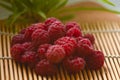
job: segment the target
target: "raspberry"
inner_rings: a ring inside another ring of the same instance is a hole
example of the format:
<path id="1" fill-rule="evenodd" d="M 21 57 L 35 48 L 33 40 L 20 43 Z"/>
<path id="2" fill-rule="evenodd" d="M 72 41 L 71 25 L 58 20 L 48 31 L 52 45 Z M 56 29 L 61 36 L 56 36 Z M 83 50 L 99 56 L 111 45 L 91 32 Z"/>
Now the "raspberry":
<path id="1" fill-rule="evenodd" d="M 24 54 L 25 50 L 25 48 L 21 45 L 23 44 L 16 44 L 12 46 L 11 49 L 11 55 L 13 59 L 19 62 L 21 62 L 21 56 Z"/>
<path id="2" fill-rule="evenodd" d="M 44 59 L 45 57 L 46 59 L 45 54 L 47 51 L 47 49 L 52 45 L 50 44 L 42 44 L 44 45 L 40 45 L 37 52 L 38 52 L 38 53 L 40 60 Z"/>
<path id="3" fill-rule="evenodd" d="M 21 57 L 22 61 L 22 63 L 28 64 L 32 69 L 39 60 L 37 55 L 36 52 L 32 51 L 27 51 L 23 54 L 25 55 L 22 55 L 22 59 Z"/>
<path id="4" fill-rule="evenodd" d="M 72 37 L 77 37 L 82 36 L 82 32 L 80 31 L 81 30 L 75 27 L 74 27 L 70 29 L 69 29 L 66 34 L 67 36 Z"/>
<path id="5" fill-rule="evenodd" d="M 32 26 L 36 29 L 34 30 L 38 29 L 42 29 L 45 30 L 45 24 L 43 23 L 37 23 L 30 25 Z"/>
<path id="6" fill-rule="evenodd" d="M 77 42 L 83 39 L 84 38 L 80 36 L 76 38 L 76 40 Z"/>
<path id="7" fill-rule="evenodd" d="M 46 29 L 48 30 L 49 26 L 56 21 L 58 21 L 58 19 L 51 17 L 52 18 L 48 18 L 45 22 Z"/>
<path id="8" fill-rule="evenodd" d="M 65 34 L 65 30 L 64 26 L 61 22 L 57 21 L 55 22 L 49 26 L 48 32 L 50 36 L 51 40 L 51 42 L 53 42 L 57 39 L 64 36 Z"/>
<path id="9" fill-rule="evenodd" d="M 102 52 L 100 51 L 94 51 L 92 54 L 86 57 L 86 61 L 87 67 L 94 70 L 98 70 L 99 69 L 103 66 L 104 62 L 104 56 Z"/>
<path id="10" fill-rule="evenodd" d="M 26 50 L 31 46 L 31 42 L 26 42 L 22 44 L 23 46 Z"/>
<path id="11" fill-rule="evenodd" d="M 70 57 L 66 58 L 63 62 L 63 66 L 66 70 L 67 69 L 68 72 L 71 73 L 79 72 L 80 70 L 84 69 L 85 65 L 85 62 L 83 58 L 77 57 Z"/>
<path id="12" fill-rule="evenodd" d="M 44 76 L 49 75 L 53 75 L 57 73 L 57 67 L 53 64 L 52 64 L 46 59 L 42 59 L 44 60 L 39 61 L 35 68 L 35 72 L 40 75 Z"/>
<path id="13" fill-rule="evenodd" d="M 40 29 L 44 29 L 44 24 L 40 23 L 35 23 L 37 24 L 32 24 L 31 26 L 26 29 L 24 38 L 26 42 L 27 41 L 31 41 L 32 38 L 31 37 L 32 34 L 35 30 Z"/>
<path id="14" fill-rule="evenodd" d="M 93 45 L 95 43 L 95 39 L 93 35 L 91 34 L 85 34 L 84 37 L 85 38 L 89 39 Z"/>
<path id="15" fill-rule="evenodd" d="M 18 43 L 22 44 L 24 41 L 24 35 L 23 34 L 19 34 L 14 36 L 13 35 L 11 42 L 11 46 L 13 46 L 13 45 Z"/>
<path id="16" fill-rule="evenodd" d="M 64 48 L 66 55 L 67 56 L 69 56 L 74 53 L 76 47 L 76 43 L 77 44 L 75 39 L 70 37 L 61 37 L 63 38 L 59 38 L 59 39 L 55 41 L 55 44 L 60 45 Z"/>
<path id="17" fill-rule="evenodd" d="M 47 31 L 40 29 L 38 29 L 34 31 L 32 35 L 32 46 L 36 48 L 37 47 L 40 45 L 45 43 L 49 43 L 50 39 L 49 40 L 49 35 Z"/>
<path id="18" fill-rule="evenodd" d="M 25 28 L 23 29 L 18 33 L 20 34 L 24 34 L 26 30 Z"/>
<path id="19" fill-rule="evenodd" d="M 80 29 L 80 26 L 75 22 L 68 22 L 68 24 L 67 22 L 65 26 L 66 30 L 67 31 L 72 28 L 75 27 Z"/>
<path id="20" fill-rule="evenodd" d="M 63 60 L 65 56 L 65 52 L 63 48 L 59 45 L 52 45 L 54 46 L 50 46 L 47 51 L 46 56 L 48 60 L 52 63 L 59 63 Z"/>
<path id="21" fill-rule="evenodd" d="M 94 42 L 95 44 L 95 39 L 93 35 L 91 34 L 86 34 L 83 36 L 79 25 L 75 22 L 69 22 L 65 25 L 59 20 L 55 18 L 49 18 L 43 23 L 36 23 L 29 26 L 31 27 L 26 28 L 21 30 L 18 35 L 13 36 L 12 40 L 11 41 L 11 54 L 12 58 L 16 61 L 24 64 L 29 66 L 34 69 L 36 73 L 42 76 L 50 76 L 56 74 L 58 70 L 57 71 L 57 66 L 62 64 L 63 67 L 70 73 L 75 73 L 80 71 L 81 70 L 87 65 L 88 68 L 95 70 L 99 69 L 103 66 L 104 62 L 104 56 L 102 52 L 100 51 L 95 51 L 93 47 Z"/>
<path id="22" fill-rule="evenodd" d="M 77 47 L 77 54 L 81 57 L 85 57 L 93 52 L 93 47 L 91 43 L 88 39 L 83 39 L 79 41 L 78 40 Z"/>

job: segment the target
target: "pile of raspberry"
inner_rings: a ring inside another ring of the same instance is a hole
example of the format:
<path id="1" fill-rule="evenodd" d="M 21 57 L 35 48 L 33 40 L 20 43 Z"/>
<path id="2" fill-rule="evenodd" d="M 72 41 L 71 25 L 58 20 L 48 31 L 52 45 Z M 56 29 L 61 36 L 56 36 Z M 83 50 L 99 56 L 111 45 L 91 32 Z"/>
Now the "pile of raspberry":
<path id="1" fill-rule="evenodd" d="M 11 44 L 11 55 L 13 59 L 17 62 L 30 66 L 31 68 L 35 70 L 35 72 L 39 75 L 45 76 L 46 75 L 54 75 L 57 73 L 59 65 L 60 66 L 62 66 L 69 73 L 74 73 L 78 72 L 86 67 L 92 70 L 97 70 L 101 68 L 103 66 L 104 62 L 104 56 L 102 52 L 94 49 L 93 45 L 95 44 L 95 40 L 93 35 L 91 34 L 82 34 L 80 26 L 75 22 L 69 22 L 65 24 L 64 24 L 59 20 L 55 18 L 51 17 L 53 18 L 49 18 L 45 21 L 46 22 L 33 24 L 26 28 L 20 31 L 19 34 L 16 35 L 12 37 Z"/>

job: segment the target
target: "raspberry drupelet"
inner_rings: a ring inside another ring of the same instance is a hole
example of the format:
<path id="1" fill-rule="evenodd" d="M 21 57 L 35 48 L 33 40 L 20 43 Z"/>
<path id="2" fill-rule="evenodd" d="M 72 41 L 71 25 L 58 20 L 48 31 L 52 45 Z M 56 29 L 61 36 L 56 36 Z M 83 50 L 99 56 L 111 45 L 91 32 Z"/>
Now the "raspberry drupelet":
<path id="1" fill-rule="evenodd" d="M 103 65 L 104 63 L 104 56 L 103 52 L 99 51 L 94 51 L 93 53 L 85 58 L 86 60 L 86 64 L 89 69 L 96 70 L 100 69 Z"/>
<path id="2" fill-rule="evenodd" d="M 73 54 L 76 48 L 77 44 L 75 39 L 70 37 L 63 37 L 61 38 L 60 38 L 53 43 L 59 45 L 60 45 L 64 48 L 66 56 L 69 56 Z"/>
<path id="3" fill-rule="evenodd" d="M 37 56 L 36 52 L 32 51 L 26 51 L 22 56 L 21 58 L 22 60 L 21 59 L 22 63 L 29 65 L 31 68 L 34 68 L 36 64 L 39 60 L 38 55 Z"/>
<path id="4" fill-rule="evenodd" d="M 43 29 L 43 31 L 45 27 L 43 23 L 35 23 L 37 24 L 32 24 L 31 26 L 26 29 L 24 37 L 24 40 L 27 41 L 27 42 L 32 40 L 32 38 L 31 37 L 33 32 L 38 29 Z"/>
<path id="5" fill-rule="evenodd" d="M 32 35 L 32 47 L 36 48 L 40 45 L 42 44 L 49 43 L 50 40 L 49 35 L 47 31 L 40 29 L 38 29 L 34 31 Z"/>
<path id="6" fill-rule="evenodd" d="M 63 24 L 59 21 L 55 21 L 54 23 L 49 26 L 48 32 L 50 36 L 51 42 L 52 43 L 59 38 L 65 36 L 65 28 Z"/>
<path id="7" fill-rule="evenodd" d="M 39 61 L 35 67 L 35 72 L 40 75 L 44 76 L 49 75 L 55 75 L 57 72 L 58 71 L 56 65 L 55 65 L 51 63 L 46 59 L 42 59 L 44 60 Z"/>
<path id="8" fill-rule="evenodd" d="M 86 38 L 90 40 L 92 44 L 95 44 L 95 39 L 93 35 L 94 34 L 86 34 L 85 33 L 84 38 Z"/>
<path id="9" fill-rule="evenodd" d="M 55 22 L 55 21 L 59 21 L 59 20 L 53 17 L 50 17 L 52 18 L 48 18 L 45 22 L 44 21 L 46 30 L 48 30 L 49 26 Z"/>
<path id="10" fill-rule="evenodd" d="M 79 24 L 75 22 L 70 22 L 66 23 L 65 27 L 66 31 L 67 31 L 72 28 L 75 27 L 79 29 L 80 30 L 81 30 Z"/>
<path id="11" fill-rule="evenodd" d="M 20 44 L 24 43 L 24 35 L 23 34 L 19 34 L 14 36 L 13 35 L 11 42 L 11 46 L 13 46 L 15 44 L 19 43 Z"/>
<path id="12" fill-rule="evenodd" d="M 24 54 L 25 50 L 25 48 L 21 45 L 23 44 L 16 44 L 12 46 L 11 49 L 11 55 L 14 60 L 18 62 L 21 62 L 21 56 Z"/>
<path id="13" fill-rule="evenodd" d="M 80 31 L 81 30 L 75 27 L 72 27 L 74 28 L 70 28 L 66 33 L 66 36 L 72 37 L 76 37 L 74 38 L 81 36 L 82 38 L 82 32 Z"/>
<path id="14" fill-rule="evenodd" d="M 84 69 L 85 65 L 85 60 L 83 58 L 77 57 L 70 57 L 66 58 L 63 62 L 63 67 L 70 73 L 72 73 L 79 72 L 79 71 Z"/>
<path id="15" fill-rule="evenodd" d="M 93 48 L 92 44 L 91 44 L 90 40 L 84 38 L 82 39 L 79 41 L 78 40 L 77 47 L 77 55 L 84 58 L 85 57 L 92 53 L 94 51 Z"/>
<path id="16" fill-rule="evenodd" d="M 51 45 L 52 44 L 42 44 L 44 45 L 40 45 L 37 51 L 40 61 L 41 60 L 46 58 L 45 55 L 48 49 Z"/>
<path id="17" fill-rule="evenodd" d="M 48 60 L 52 63 L 60 63 L 65 57 L 65 52 L 62 46 L 58 45 L 52 45 L 54 46 L 50 46 L 47 51 L 46 56 Z"/>

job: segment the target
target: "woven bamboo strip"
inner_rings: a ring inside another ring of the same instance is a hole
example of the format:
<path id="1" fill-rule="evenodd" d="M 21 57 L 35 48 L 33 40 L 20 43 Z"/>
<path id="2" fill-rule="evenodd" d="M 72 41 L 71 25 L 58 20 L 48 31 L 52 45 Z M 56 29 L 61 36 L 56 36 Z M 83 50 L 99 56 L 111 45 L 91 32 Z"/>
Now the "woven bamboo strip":
<path id="1" fill-rule="evenodd" d="M 96 72 L 94 71 L 92 71 L 92 75 L 89 69 L 87 71 L 88 75 L 88 79 L 90 79 L 90 80 L 94 78 L 95 79 L 97 79 L 98 78 Z M 82 27 L 84 27 L 86 31 L 90 31 L 92 28 L 87 24 L 86 24 Z"/>
<path id="2" fill-rule="evenodd" d="M 37 76 L 34 71 L 29 68 L 30 67 L 26 67 L 23 65 L 21 65 L 15 62 L 10 59 L 0 59 L 0 80 L 57 80 L 92 80 L 119 80 L 120 78 L 120 70 L 119 72 L 120 66 L 120 58 L 114 58 L 106 57 L 104 67 L 97 71 L 91 71 L 88 69 L 84 69 L 86 70 L 81 71 L 75 75 L 69 75 L 66 71 L 65 69 L 60 68 L 60 70 L 57 74 L 56 76 L 49 76 L 47 77 Z M 118 32 L 117 32 L 117 29 L 120 29 L 120 24 L 116 23 L 110 23 L 106 21 L 107 22 L 102 23 L 88 24 L 82 24 L 82 29 L 86 32 L 90 32 L 95 36 L 96 40 L 96 42 L 95 49 L 100 50 L 102 50 L 104 52 L 105 56 L 120 56 L 120 48 L 119 50 L 120 44 L 120 39 L 119 37 L 120 33 Z M 7 35 L 0 35 L 0 43 L 2 46 L 0 48 L 0 56 L 4 56 L 9 57 L 10 55 L 10 39 L 11 37 Z M 4 31 L 5 32 L 14 32 L 10 30 L 6 30 L 5 28 L 1 28 L 0 26 L 0 30 Z M 12 26 L 16 28 L 19 32 L 21 28 L 23 28 L 24 25 L 18 28 L 19 25 L 15 25 L 17 26 Z M 95 32 L 91 32 L 91 30 L 93 31 L 97 31 Z M 103 30 L 108 32 L 102 32 Z M 116 32 L 114 31 L 115 30 L 116 30 Z M 101 32 L 96 32 L 99 31 Z M 2 53 L 4 54 L 1 54 Z"/>
<path id="3" fill-rule="evenodd" d="M 7 80 L 11 79 L 9 77 L 9 72 L 8 65 L 9 67 L 8 62 L 8 60 L 4 60 L 4 65 L 3 63 L 5 70 L 5 76 L 6 80 Z M 4 56 L 9 56 L 7 55 L 6 46 L 6 37 L 7 36 L 3 35 L 3 41 L 2 39 L 3 45 L 3 50 Z M 6 31 L 4 28 L 3 26 L 3 31 Z"/>
<path id="4" fill-rule="evenodd" d="M 106 54 L 109 55 L 111 54 L 110 50 L 111 46 L 110 44 L 112 43 L 108 40 L 111 40 L 109 39 L 110 37 L 106 34 L 108 33 L 103 33 L 105 34 L 100 36 L 103 37 L 100 39 L 105 39 L 102 41 L 106 41 L 103 43 L 105 43 L 106 49 Z M 113 67 L 115 67 L 112 59 L 109 59 L 109 65 L 108 63 L 109 66 L 108 67 L 110 68 L 110 72 L 113 79 L 116 79 L 116 77 L 112 75 L 115 75 L 115 73 L 113 69 L 115 68 Z M 102 25 L 103 26 L 105 26 L 103 28 L 106 26 Z"/>
<path id="5" fill-rule="evenodd" d="M 61 79 L 64 80 L 65 80 L 65 75 L 62 67 L 61 66 L 60 71 Z"/>
<path id="6" fill-rule="evenodd" d="M 96 72 L 96 73 L 98 77 L 99 80 L 102 80 L 102 77 L 100 73 L 100 70 L 99 70 L 97 71 Z M 95 30 L 95 26 L 86 26 L 86 30 L 90 31 L 93 27 Z"/>
<path id="7" fill-rule="evenodd" d="M 120 44 L 119 46 L 120 42 L 120 39 L 118 39 L 119 37 L 118 38 L 119 34 L 118 33 L 114 33 L 116 34 L 111 36 L 113 36 L 115 40 L 114 40 L 116 44 L 117 48 L 115 49 L 115 53 L 118 53 L 115 55 L 120 55 L 120 48 L 119 50 Z M 119 76 L 120 78 L 120 71 L 118 71 L 120 68 L 120 62 L 119 64 L 120 59 L 117 59 L 117 62 L 118 64 L 115 63 L 116 65 Z M 117 23 L 116 26 L 118 26 Z M 119 43 L 119 44 L 118 45 L 118 43 Z"/>
<path id="8" fill-rule="evenodd" d="M 101 69 L 101 71 L 97 71 L 99 73 L 99 76 L 98 77 L 101 79 L 101 77 L 105 80 L 107 79 L 105 72 L 106 72 L 104 67 Z M 99 42 L 98 40 L 96 40 L 95 44 L 96 43 L 96 45 L 95 46 L 97 50 L 101 50 L 101 48 L 100 48 L 102 46 L 98 45 Z M 96 39 L 98 39 L 97 36 L 99 36 L 99 34 L 96 33 L 96 34 L 94 34 L 94 35 Z M 93 24 L 92 26 L 89 27 L 93 27 L 94 26 L 95 29 L 98 29 L 96 28 L 97 26 L 95 27 Z M 101 77 L 99 77 L 101 73 Z M 105 66 L 106 63 L 104 65 Z M 101 44 L 101 43 L 100 43 Z M 105 54 L 105 53 L 104 53 Z"/>
<path id="9" fill-rule="evenodd" d="M 61 68 L 57 68 L 59 69 L 57 75 L 56 79 L 57 78 L 59 80 L 61 80 L 60 69 Z"/>
<path id="10" fill-rule="evenodd" d="M 44 76 L 42 79 L 43 80 L 47 80 L 47 77 Z"/>
<path id="11" fill-rule="evenodd" d="M 112 45 L 111 47 L 113 47 L 110 49 L 112 54 L 112 50 L 114 54 L 112 55 L 117 55 L 118 53 L 116 50 L 117 47 L 114 39 L 115 33 L 110 33 L 109 35 L 111 39 L 110 38 Z M 115 66 L 116 69 L 114 70 L 115 72 L 116 78 L 119 79 L 119 71 L 118 70 L 120 69 L 116 68 L 119 66 L 117 59 L 113 59 Z M 113 27 L 111 26 L 110 26 L 111 28 Z M 113 48 L 113 50 L 111 49 Z"/>
<path id="12" fill-rule="evenodd" d="M 4 68 L 4 64 L 3 66 L 4 60 L 0 60 L 0 69 L 1 73 L 0 71 L 1 75 L 1 80 L 5 80 L 5 77 L 4 72 L 5 74 Z M 0 46 L 1 44 L 0 49 L 0 54 L 2 56 L 4 55 L 2 54 L 1 53 L 3 53 L 2 46 L 3 46 L 2 43 L 2 35 L 0 35 Z M 0 28 L 0 30 L 1 30 L 1 29 Z"/>
<path id="13" fill-rule="evenodd" d="M 81 79 L 80 78 L 78 73 L 77 72 L 75 75 L 75 80 L 83 80 Z"/>
<path id="14" fill-rule="evenodd" d="M 33 74 L 33 80 L 37 80 L 37 76 L 35 72 L 33 71 L 35 70 L 32 70 Z"/>
<path id="15" fill-rule="evenodd" d="M 105 74 L 106 72 L 105 66 L 106 68 L 106 62 L 104 62 L 104 68 L 103 66 L 101 70 L 99 70 L 99 74 L 98 77 L 102 76 L 100 77 L 103 78 L 105 80 L 107 79 L 107 75 Z M 100 50 L 102 49 L 98 47 L 95 49 Z M 98 42 L 96 40 L 96 45 L 94 46 L 97 46 Z M 96 36 L 97 38 L 97 33 Z"/>
<path id="16" fill-rule="evenodd" d="M 22 66 L 22 71 L 23 79 L 26 80 L 28 79 L 27 71 L 27 67 L 23 65 Z M 34 79 L 35 80 L 37 80 L 37 76 L 35 75 L 33 75 Z M 24 26 L 20 26 L 19 32 L 21 29 L 23 29 Z"/>
<path id="17" fill-rule="evenodd" d="M 75 78 L 73 74 L 70 75 L 71 80 L 74 80 Z"/>
<path id="18" fill-rule="evenodd" d="M 114 49 L 114 47 L 112 43 L 113 38 L 112 40 L 111 35 L 109 32 L 108 34 L 105 35 L 109 38 L 106 38 L 106 41 L 110 43 L 108 43 L 109 50 L 111 54 L 109 55 L 114 55 L 115 53 L 113 49 Z M 116 71 L 117 73 L 114 61 L 114 59 L 109 59 L 112 61 L 110 61 L 112 65 L 113 71 L 115 75 L 115 76 L 117 80 L 118 73 L 117 75 Z M 110 25 L 109 26 L 110 28 Z"/>
<path id="19" fill-rule="evenodd" d="M 95 36 L 97 40 L 96 41 L 96 45 L 98 48 L 98 49 L 103 51 L 106 56 L 105 49 L 105 47 L 103 42 L 102 41 L 100 37 L 101 33 L 96 33 L 95 35 L 97 36 Z M 109 65 L 107 65 L 109 62 L 107 58 L 106 58 L 104 66 L 104 72 L 103 74 L 102 72 L 102 76 L 104 74 L 104 75 L 105 76 L 105 74 L 104 73 L 105 73 L 106 71 L 106 73 L 108 80 L 110 77 L 110 80 L 111 80 L 111 76 L 108 68 L 106 67 Z M 102 78 L 106 78 L 107 77 L 104 77 Z M 99 27 L 98 25 L 97 27 Z"/>
<path id="20" fill-rule="evenodd" d="M 42 80 L 42 77 L 40 76 L 38 76 L 38 80 Z"/>
<path id="21" fill-rule="evenodd" d="M 14 75 L 13 70 L 13 66 L 12 68 L 13 64 L 12 66 L 12 60 L 9 60 L 9 64 L 10 76 L 10 80 L 14 80 L 13 73 Z M 7 47 L 8 55 L 9 57 L 10 55 L 10 38 L 11 37 L 7 36 L 7 43 L 8 47 L 7 45 L 8 49 Z"/>

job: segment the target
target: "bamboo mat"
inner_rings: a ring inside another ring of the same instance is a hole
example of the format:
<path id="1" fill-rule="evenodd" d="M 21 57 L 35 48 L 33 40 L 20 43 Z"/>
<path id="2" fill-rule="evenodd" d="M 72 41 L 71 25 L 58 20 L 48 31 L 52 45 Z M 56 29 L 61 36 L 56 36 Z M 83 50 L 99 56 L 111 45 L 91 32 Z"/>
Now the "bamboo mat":
<path id="1" fill-rule="evenodd" d="M 82 22 L 81 27 L 84 33 L 92 33 L 95 37 L 96 41 L 94 47 L 95 45 L 95 49 L 104 51 L 105 59 L 104 67 L 97 71 L 93 71 L 85 69 L 84 70 L 79 72 L 74 75 L 70 75 L 66 73 L 66 72 L 63 68 L 59 68 L 59 72 L 54 76 L 49 76 L 43 77 L 35 74 L 35 72 L 28 67 L 23 66 L 25 65 L 21 65 L 17 63 L 16 63 L 11 59 L 10 54 L 10 40 L 13 35 L 16 34 L 13 30 L 12 32 L 9 28 L 6 28 L 4 24 L 1 24 L 0 27 L 0 80 L 120 80 L 120 36 L 120 22 L 109 22 L 105 21 L 104 23 L 102 22 L 97 22 L 93 24 L 83 23 Z M 12 26 L 12 28 L 19 31 L 21 29 L 25 26 L 28 26 L 26 25 L 14 25 L 16 26 Z"/>

